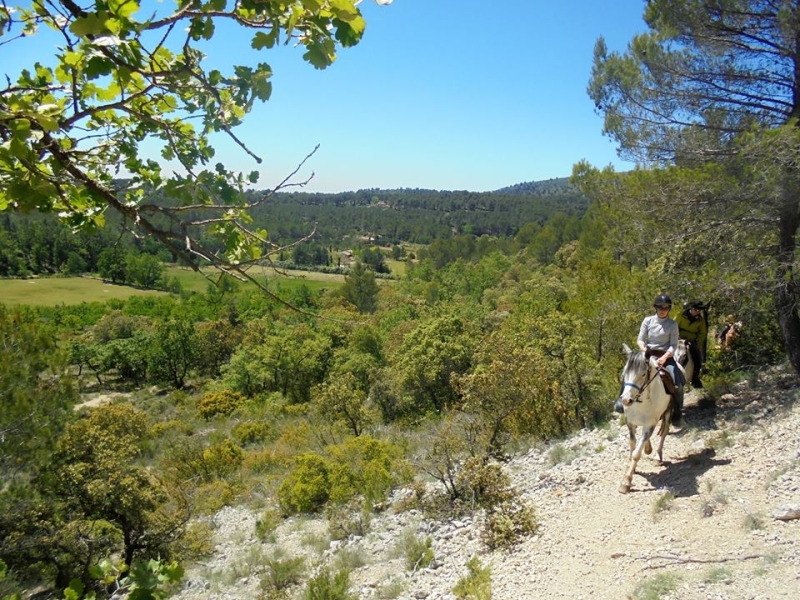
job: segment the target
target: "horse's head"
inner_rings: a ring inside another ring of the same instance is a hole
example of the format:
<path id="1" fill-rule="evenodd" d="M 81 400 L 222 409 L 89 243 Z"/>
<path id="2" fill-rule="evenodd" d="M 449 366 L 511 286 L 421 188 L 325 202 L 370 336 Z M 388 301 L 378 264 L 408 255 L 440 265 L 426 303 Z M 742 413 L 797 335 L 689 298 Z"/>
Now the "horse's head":
<path id="1" fill-rule="evenodd" d="M 677 363 L 683 366 L 686 366 L 690 355 L 689 354 L 688 344 L 685 340 L 681 339 L 679 342 L 675 352 L 674 358 Z"/>
<path id="2" fill-rule="evenodd" d="M 649 362 L 644 352 L 631 350 L 627 345 L 622 345 L 628 357 L 622 372 L 622 390 L 620 396 L 620 400 L 624 406 L 629 406 L 636 401 L 644 388 L 648 378 L 649 366 Z"/>

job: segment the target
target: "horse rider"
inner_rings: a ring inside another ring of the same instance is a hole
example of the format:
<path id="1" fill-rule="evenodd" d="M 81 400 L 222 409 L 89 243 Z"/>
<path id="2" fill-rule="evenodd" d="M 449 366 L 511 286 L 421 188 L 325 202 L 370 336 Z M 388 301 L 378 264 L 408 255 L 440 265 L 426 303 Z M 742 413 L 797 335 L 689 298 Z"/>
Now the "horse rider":
<path id="1" fill-rule="evenodd" d="M 648 356 L 656 356 L 658 365 L 668 372 L 675 387 L 673 394 L 674 403 L 671 421 L 676 427 L 681 427 L 684 392 L 684 379 L 681 371 L 673 358 L 678 345 L 679 337 L 678 324 L 669 316 L 673 304 L 669 295 L 661 294 L 656 296 L 653 303 L 655 314 L 647 316 L 642 321 L 637 339 L 638 346 Z M 614 408 L 618 412 L 622 412 L 622 404 L 618 401 Z"/>
<path id="2" fill-rule="evenodd" d="M 678 325 L 680 339 L 685 340 L 694 364 L 694 369 L 691 383 L 694 388 L 699 389 L 703 387 L 700 378 L 700 374 L 703 363 L 707 341 L 708 325 L 704 312 L 708 308 L 701 301 L 693 301 L 675 318 Z"/>

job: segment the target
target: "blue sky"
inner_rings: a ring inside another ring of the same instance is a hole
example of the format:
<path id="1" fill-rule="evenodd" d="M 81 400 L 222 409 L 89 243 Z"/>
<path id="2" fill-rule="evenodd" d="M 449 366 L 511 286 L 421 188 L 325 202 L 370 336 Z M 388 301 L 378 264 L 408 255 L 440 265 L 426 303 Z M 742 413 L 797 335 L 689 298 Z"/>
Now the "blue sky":
<path id="1" fill-rule="evenodd" d="M 584 158 L 599 168 L 611 164 L 621 171 L 634 166 L 618 159 L 614 143 L 602 134 L 602 122 L 586 92 L 596 39 L 603 35 L 611 49 L 624 50 L 633 35 L 645 30 L 642 0 L 610 0 L 606 3 L 586 0 L 396 0 L 384 8 L 366 0 L 360 5 L 368 24 L 360 45 L 340 51 L 338 60 L 326 71 L 318 71 L 301 60 L 299 51 L 263 54 L 274 70 L 272 99 L 250 114 L 241 135 L 264 160 L 260 184 L 266 187 L 279 181 L 318 143 L 320 148 L 301 173 L 315 177 L 305 190 L 331 192 L 371 188 L 420 188 L 486 191 L 517 183 L 569 176 L 575 163 Z M 227 163 L 248 171 L 255 166 L 232 147 L 224 156 L 240 155 Z"/>
<path id="2" fill-rule="evenodd" d="M 602 34 L 611 50 L 624 50 L 633 35 L 645 30 L 642 0 L 397 0 L 383 8 L 368 0 L 360 5 L 368 25 L 361 44 L 341 51 L 334 65 L 320 72 L 301 59 L 302 49 L 285 47 L 256 54 L 250 50 L 248 36 L 219 32 L 208 49 L 207 67 L 223 68 L 233 63 L 268 62 L 273 68 L 273 96 L 267 103 L 257 106 L 236 133 L 264 161 L 260 166 L 237 146 L 223 139 L 214 140 L 218 159 L 233 169 L 261 172 L 258 188 L 272 187 L 284 179 L 317 144 L 321 147 L 297 176 L 302 179 L 315 174 L 306 191 L 336 192 L 369 188 L 425 188 L 445 190 L 487 191 L 522 182 L 570 176 L 574 164 L 583 159 L 600 168 L 611 164 L 620 171 L 634 166 L 618 159 L 613 142 L 602 135 L 602 122 L 586 93 L 595 41 Z M 0 60 L 15 77 L 12 64 L 27 55 L 11 56 L 12 44 L 0 48 Z M 47 46 L 36 44 L 37 53 Z"/>

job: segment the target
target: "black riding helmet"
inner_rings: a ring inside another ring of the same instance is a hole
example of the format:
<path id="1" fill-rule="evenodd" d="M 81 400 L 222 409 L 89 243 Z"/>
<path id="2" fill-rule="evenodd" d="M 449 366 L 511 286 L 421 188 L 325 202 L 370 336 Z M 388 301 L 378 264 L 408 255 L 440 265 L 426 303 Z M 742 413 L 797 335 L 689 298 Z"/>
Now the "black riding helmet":
<path id="1" fill-rule="evenodd" d="M 662 306 L 663 305 L 668 305 L 671 309 L 672 303 L 671 298 L 665 294 L 660 294 L 655 297 L 653 304 L 654 307 Z"/>

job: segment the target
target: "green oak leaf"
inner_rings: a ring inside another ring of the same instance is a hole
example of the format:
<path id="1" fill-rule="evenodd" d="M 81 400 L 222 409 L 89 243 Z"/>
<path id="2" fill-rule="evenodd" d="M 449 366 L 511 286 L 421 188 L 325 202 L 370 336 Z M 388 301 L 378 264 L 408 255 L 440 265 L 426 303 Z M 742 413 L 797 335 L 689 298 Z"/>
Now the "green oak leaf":
<path id="1" fill-rule="evenodd" d="M 89 37 L 99 35 L 108 31 L 106 23 L 109 19 L 108 13 L 104 11 L 96 13 L 90 13 L 84 16 L 77 18 L 69 27 L 70 31 L 75 35 L 81 37 Z"/>

